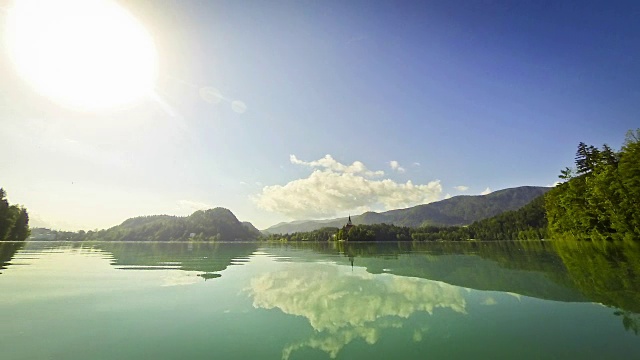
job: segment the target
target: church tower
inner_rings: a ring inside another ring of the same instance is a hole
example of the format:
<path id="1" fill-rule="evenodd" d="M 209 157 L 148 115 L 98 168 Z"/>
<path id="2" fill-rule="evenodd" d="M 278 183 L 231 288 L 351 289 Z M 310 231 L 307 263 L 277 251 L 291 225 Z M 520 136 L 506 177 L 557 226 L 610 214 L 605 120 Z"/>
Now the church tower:
<path id="1" fill-rule="evenodd" d="M 342 228 L 347 232 L 353 227 L 354 227 L 354 226 L 351 220 L 350 215 L 349 215 L 347 224 Z"/>

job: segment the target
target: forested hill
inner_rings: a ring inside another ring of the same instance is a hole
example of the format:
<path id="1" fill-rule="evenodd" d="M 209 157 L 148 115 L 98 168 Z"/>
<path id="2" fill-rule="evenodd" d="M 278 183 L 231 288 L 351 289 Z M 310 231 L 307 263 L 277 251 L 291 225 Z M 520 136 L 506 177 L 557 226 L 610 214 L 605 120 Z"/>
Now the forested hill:
<path id="1" fill-rule="evenodd" d="M 68 240 L 81 241 L 85 240 L 104 241 L 231 241 L 241 240 L 246 241 L 256 240 L 260 233 L 249 223 L 241 223 L 230 210 L 223 208 L 215 208 L 213 209 L 196 211 L 189 216 L 183 217 L 164 215 L 144 216 L 128 219 L 121 224 L 105 230 L 73 233 L 69 232 L 53 232 L 52 240 Z"/>
<path id="2" fill-rule="evenodd" d="M 517 210 L 548 191 L 551 188 L 543 187 L 524 186 L 496 191 L 487 195 L 468 196 L 466 195 L 458 196 L 432 203 L 420 205 L 405 209 L 393 210 L 381 213 L 369 212 L 352 217 L 353 223 L 357 225 L 368 225 L 385 223 L 400 226 L 414 227 L 427 226 L 443 226 L 468 225 L 476 221 L 488 218 L 507 211 Z M 325 227 L 340 227 L 346 223 L 346 218 L 314 221 L 299 221 L 287 223 L 280 223 L 263 231 L 269 233 L 287 233 L 311 231 Z"/>
<path id="3" fill-rule="evenodd" d="M 212 209 L 196 211 L 192 215 L 185 217 L 180 217 L 163 215 L 132 218 L 124 221 L 121 225 L 96 233 L 99 240 L 136 241 L 177 241 L 186 240 L 205 241 L 216 240 L 223 241 L 246 240 L 255 240 L 259 234 L 254 227 L 241 223 L 230 210 L 223 208 L 216 208 Z"/>

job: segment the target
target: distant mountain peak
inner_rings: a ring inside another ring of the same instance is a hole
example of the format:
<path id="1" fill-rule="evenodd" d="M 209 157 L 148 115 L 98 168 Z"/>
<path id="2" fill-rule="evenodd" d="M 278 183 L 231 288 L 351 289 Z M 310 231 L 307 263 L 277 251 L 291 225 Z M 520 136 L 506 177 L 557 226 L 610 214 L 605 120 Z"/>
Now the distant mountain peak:
<path id="1" fill-rule="evenodd" d="M 250 222 L 240 222 L 234 214 L 228 209 L 220 207 L 197 211 L 186 217 L 163 215 L 143 216 L 125 220 L 122 224 L 102 231 L 100 235 L 110 240 L 127 241 L 172 241 L 191 240 L 202 241 L 219 240 L 223 241 L 242 240 L 254 240 L 260 233 Z"/>

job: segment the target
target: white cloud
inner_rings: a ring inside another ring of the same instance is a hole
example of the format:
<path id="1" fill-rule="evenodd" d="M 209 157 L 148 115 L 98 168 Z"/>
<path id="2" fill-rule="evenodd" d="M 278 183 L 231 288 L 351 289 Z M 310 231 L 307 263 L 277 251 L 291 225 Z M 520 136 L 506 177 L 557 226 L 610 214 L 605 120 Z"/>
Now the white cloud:
<path id="1" fill-rule="evenodd" d="M 452 197 L 451 194 L 447 193 L 446 195 L 445 193 L 444 199 L 448 199 Z"/>
<path id="2" fill-rule="evenodd" d="M 455 186 L 454 189 L 460 191 L 460 192 L 464 192 L 470 189 L 469 188 L 468 186 L 467 186 L 462 185 L 458 186 Z"/>
<path id="3" fill-rule="evenodd" d="M 389 164 L 392 170 L 394 170 L 400 173 L 404 173 L 406 170 L 405 168 L 401 167 L 398 161 L 393 160 L 389 162 Z"/>
<path id="4" fill-rule="evenodd" d="M 324 157 L 315 161 L 307 162 L 300 160 L 294 155 L 290 155 L 290 160 L 292 164 L 302 165 L 314 168 L 321 168 L 341 173 L 356 174 L 363 175 L 369 177 L 376 177 L 385 175 L 383 171 L 369 171 L 362 162 L 358 161 L 353 162 L 351 165 L 345 165 L 335 160 L 331 155 L 328 154 Z"/>
<path id="5" fill-rule="evenodd" d="M 492 191 L 488 186 L 484 191 L 479 194 L 482 195 L 486 195 L 491 193 Z"/>
<path id="6" fill-rule="evenodd" d="M 418 167 L 422 165 L 418 162 L 414 162 L 412 165 Z"/>
<path id="7" fill-rule="evenodd" d="M 322 168 L 314 171 L 306 178 L 294 180 L 284 185 L 274 185 L 264 187 L 261 193 L 254 199 L 258 206 L 266 210 L 283 214 L 293 218 L 316 218 L 333 216 L 350 210 L 361 209 L 373 209 L 379 207 L 391 209 L 413 206 L 438 200 L 443 189 L 438 180 L 416 186 L 410 181 L 403 183 L 398 183 L 389 179 L 375 180 L 369 178 L 383 172 L 380 171 L 370 171 L 358 160 L 348 167 L 336 161 L 329 155 L 317 161 L 305 162 L 297 159 L 295 155 L 291 155 L 291 163 Z"/>
<path id="8" fill-rule="evenodd" d="M 55 230 L 74 231 L 87 229 L 88 227 L 82 224 L 67 221 L 48 217 L 44 217 L 37 213 L 33 211 L 29 211 L 29 225 L 34 228 L 38 227 L 42 228 L 46 228 Z"/>

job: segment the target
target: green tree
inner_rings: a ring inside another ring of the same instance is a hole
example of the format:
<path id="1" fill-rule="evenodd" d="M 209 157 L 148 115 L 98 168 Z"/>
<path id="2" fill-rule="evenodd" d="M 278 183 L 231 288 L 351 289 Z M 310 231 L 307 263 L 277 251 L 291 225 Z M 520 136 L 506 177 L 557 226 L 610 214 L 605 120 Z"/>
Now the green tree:
<path id="1" fill-rule="evenodd" d="M 6 192 L 0 187 L 0 241 L 24 241 L 29 235 L 29 229 L 28 222 L 29 220 L 27 211 L 25 208 L 14 205 L 10 205 L 6 198 Z"/>
<path id="2" fill-rule="evenodd" d="M 636 240 L 640 238 L 640 206 L 637 200 L 640 195 L 640 130 L 628 132 L 624 145 L 619 152 L 615 152 L 606 144 L 600 149 L 580 143 L 575 158 L 576 172 L 564 169 L 559 177 L 566 181 L 546 194 L 546 213 L 549 224 L 549 231 L 552 236 L 561 238 L 568 236 L 578 239 L 613 240 Z"/>

